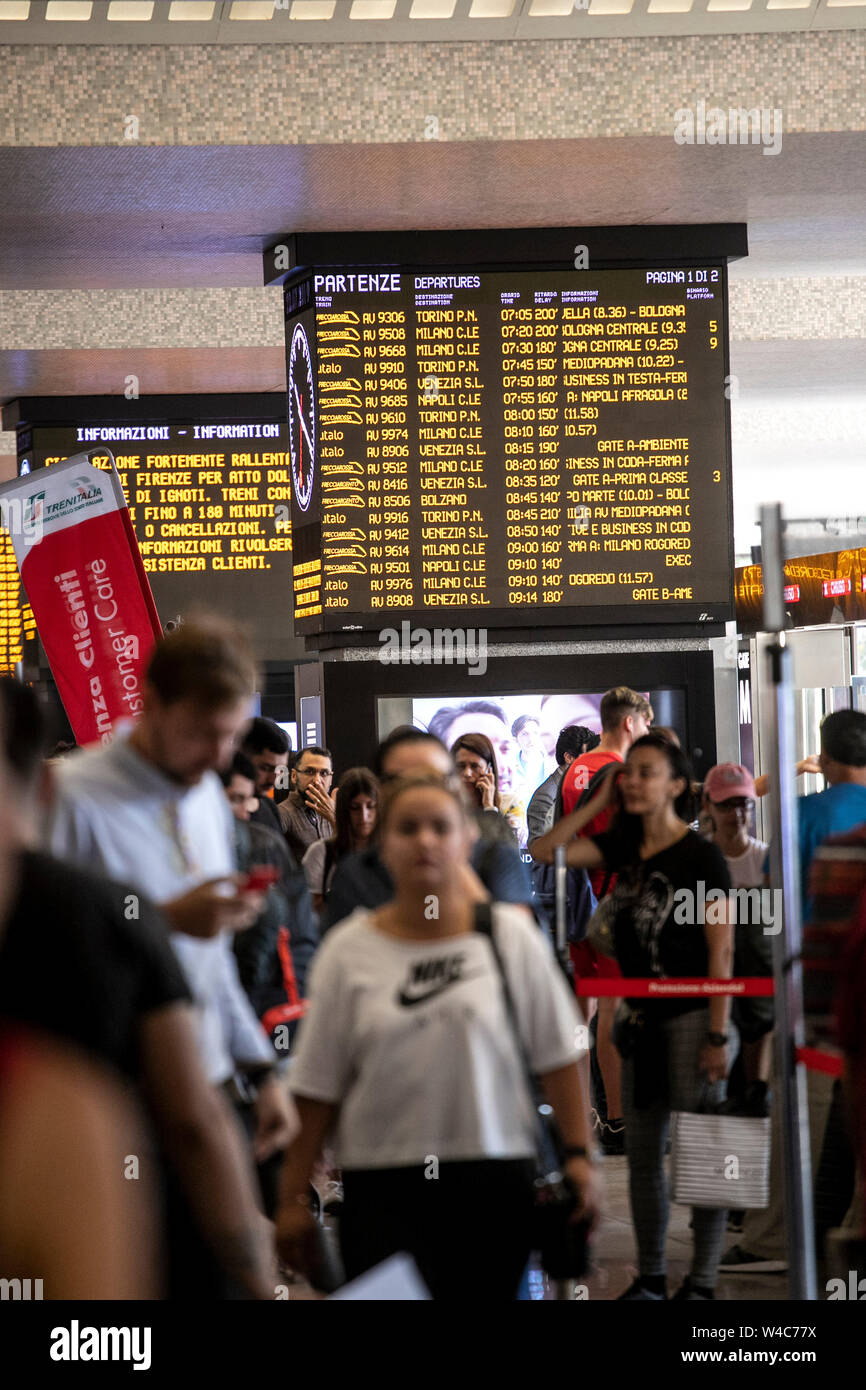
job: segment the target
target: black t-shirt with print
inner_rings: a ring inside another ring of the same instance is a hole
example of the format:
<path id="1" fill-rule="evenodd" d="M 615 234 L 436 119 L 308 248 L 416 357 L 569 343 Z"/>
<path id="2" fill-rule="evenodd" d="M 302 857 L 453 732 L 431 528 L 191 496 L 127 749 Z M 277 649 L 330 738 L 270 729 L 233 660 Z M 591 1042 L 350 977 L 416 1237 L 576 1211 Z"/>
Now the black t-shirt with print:
<path id="1" fill-rule="evenodd" d="M 690 829 L 678 842 L 645 860 L 638 859 L 634 850 L 613 830 L 592 838 L 604 857 L 606 867 L 618 874 L 612 895 L 615 910 L 614 937 L 617 961 L 625 977 L 706 977 L 708 973 L 708 952 L 703 922 L 702 906 L 713 889 L 729 892 L 732 883 L 728 868 L 719 848 Z M 690 998 L 650 1001 L 645 998 L 629 1001 L 658 1017 L 669 1017 L 708 1006 L 707 998 Z"/>

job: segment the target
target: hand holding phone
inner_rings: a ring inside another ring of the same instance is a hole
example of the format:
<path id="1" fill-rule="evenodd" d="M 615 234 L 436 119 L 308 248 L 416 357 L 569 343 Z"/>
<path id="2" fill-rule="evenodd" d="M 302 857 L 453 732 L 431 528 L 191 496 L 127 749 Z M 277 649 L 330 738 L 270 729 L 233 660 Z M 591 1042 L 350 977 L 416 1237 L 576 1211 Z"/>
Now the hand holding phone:
<path id="1" fill-rule="evenodd" d="M 244 893 L 264 893 L 277 882 L 280 876 L 279 869 L 275 866 L 267 864 L 261 864 L 252 867 L 241 887 L 240 891 Z"/>

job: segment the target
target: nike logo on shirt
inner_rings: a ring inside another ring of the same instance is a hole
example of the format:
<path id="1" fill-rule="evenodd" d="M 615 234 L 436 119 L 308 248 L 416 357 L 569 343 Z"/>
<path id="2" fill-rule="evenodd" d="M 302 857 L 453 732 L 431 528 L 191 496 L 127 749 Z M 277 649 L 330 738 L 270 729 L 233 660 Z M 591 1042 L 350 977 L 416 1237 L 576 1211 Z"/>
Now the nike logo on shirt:
<path id="1" fill-rule="evenodd" d="M 456 955 L 435 957 L 426 961 L 416 962 L 411 968 L 408 979 L 397 994 L 397 1002 L 404 1007 L 410 1007 L 433 998 L 449 989 L 454 984 L 476 977 L 486 972 L 480 969 L 464 975 L 463 968 L 466 958 L 464 952 Z"/>

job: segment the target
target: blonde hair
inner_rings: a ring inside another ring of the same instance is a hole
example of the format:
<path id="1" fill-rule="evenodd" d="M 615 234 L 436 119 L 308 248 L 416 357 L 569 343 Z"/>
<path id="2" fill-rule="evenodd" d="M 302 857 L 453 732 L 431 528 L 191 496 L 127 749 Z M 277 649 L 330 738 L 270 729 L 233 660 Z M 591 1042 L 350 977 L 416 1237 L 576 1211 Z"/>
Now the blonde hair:
<path id="1" fill-rule="evenodd" d="M 653 715 L 652 707 L 647 699 L 629 687 L 621 686 L 607 690 L 600 703 L 601 730 L 606 733 L 615 731 L 627 716 L 639 715 L 651 722 Z"/>

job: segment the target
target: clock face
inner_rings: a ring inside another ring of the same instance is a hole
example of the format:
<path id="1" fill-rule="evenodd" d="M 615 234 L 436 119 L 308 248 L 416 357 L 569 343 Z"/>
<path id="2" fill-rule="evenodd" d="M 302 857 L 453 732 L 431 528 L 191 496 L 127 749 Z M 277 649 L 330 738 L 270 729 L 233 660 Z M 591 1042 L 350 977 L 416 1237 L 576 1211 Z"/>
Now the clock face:
<path id="1" fill-rule="evenodd" d="M 309 344 L 303 327 L 300 323 L 295 326 L 290 347 L 288 367 L 288 403 L 290 460 L 295 497 L 301 510 L 305 512 L 309 508 L 312 496 L 315 462 L 315 405 L 313 371 Z"/>

